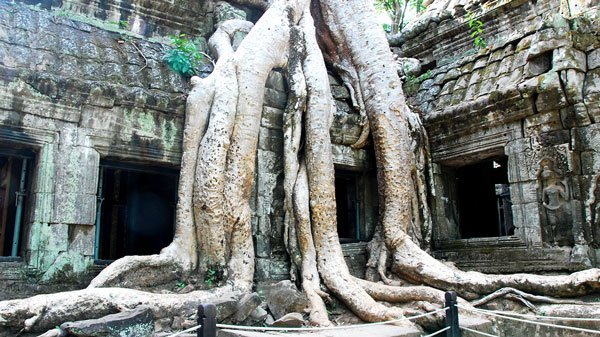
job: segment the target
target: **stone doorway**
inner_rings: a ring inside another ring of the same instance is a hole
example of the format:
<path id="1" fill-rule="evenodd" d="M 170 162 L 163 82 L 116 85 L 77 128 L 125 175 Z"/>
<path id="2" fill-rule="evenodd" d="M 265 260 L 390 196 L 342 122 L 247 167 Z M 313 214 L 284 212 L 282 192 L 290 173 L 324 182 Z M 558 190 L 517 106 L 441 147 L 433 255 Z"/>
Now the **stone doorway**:
<path id="1" fill-rule="evenodd" d="M 111 261 L 126 255 L 148 255 L 157 253 L 172 241 L 174 231 L 175 211 L 177 196 L 178 175 L 176 171 L 162 168 L 153 168 L 115 163 L 102 163 L 100 169 L 98 204 L 95 256 L 97 261 L 107 260 Z"/>
<path id="2" fill-rule="evenodd" d="M 353 242 L 361 240 L 360 221 L 361 215 L 360 208 L 360 176 L 357 172 L 336 170 L 335 177 L 336 208 L 337 214 L 337 223 L 338 235 L 341 242 Z"/>
<path id="3" fill-rule="evenodd" d="M 455 173 L 455 181 L 456 187 L 460 237 L 464 239 L 473 238 L 508 236 L 514 234 L 507 169 L 507 156 L 500 156 L 456 168 Z"/>
<path id="4" fill-rule="evenodd" d="M 28 178 L 28 167 L 31 163 L 31 158 L 18 153 L 4 153 L 0 151 L 0 256 L 9 257 L 15 257 L 19 256 L 23 220 L 26 198 L 26 193 L 29 185 Z"/>

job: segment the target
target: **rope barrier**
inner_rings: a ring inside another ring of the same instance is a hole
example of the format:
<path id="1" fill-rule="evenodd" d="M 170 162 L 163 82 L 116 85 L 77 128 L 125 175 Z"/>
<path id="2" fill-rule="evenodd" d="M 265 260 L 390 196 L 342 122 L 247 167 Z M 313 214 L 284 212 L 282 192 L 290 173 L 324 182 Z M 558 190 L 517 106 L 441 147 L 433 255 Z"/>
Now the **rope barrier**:
<path id="1" fill-rule="evenodd" d="M 194 331 L 202 327 L 202 325 L 198 325 L 193 327 L 192 327 L 182 331 L 166 336 L 167 337 L 173 337 L 181 335 L 185 333 Z"/>
<path id="2" fill-rule="evenodd" d="M 485 336 L 492 337 L 499 337 L 501 336 L 495 335 L 494 335 L 483 332 L 476 330 L 461 326 L 460 329 L 462 329 L 468 331 Z"/>
<path id="3" fill-rule="evenodd" d="M 304 328 L 282 327 L 263 327 L 245 326 L 222 324 L 216 324 L 217 328 L 237 330 L 260 331 L 313 331 L 336 330 L 340 330 L 357 328 L 395 323 L 405 320 L 412 320 L 436 314 L 443 311 L 447 310 L 448 307 L 418 315 L 392 320 L 382 322 L 378 322 L 343 326 L 321 327 Z M 200 328 L 203 325 L 198 325 L 187 329 L 168 336 L 166 337 L 175 337 L 188 332 L 194 331 Z"/>
<path id="4" fill-rule="evenodd" d="M 272 327 L 264 327 L 244 326 L 234 325 L 220 324 L 216 324 L 217 328 L 238 330 L 261 331 L 314 331 L 337 330 L 351 329 L 378 325 L 382 325 L 394 323 L 406 320 L 412 320 L 436 314 L 443 311 L 448 309 L 447 307 L 441 309 L 418 315 L 407 317 L 381 322 L 368 323 L 362 324 L 341 326 L 319 327 L 302 328 Z"/>
<path id="5" fill-rule="evenodd" d="M 543 326 L 558 328 L 569 330 L 592 333 L 600 335 L 600 330 L 594 330 L 561 325 L 534 321 L 517 318 L 505 315 L 498 314 L 487 310 L 481 309 L 471 308 L 458 305 L 456 306 L 465 310 L 497 317 L 506 319 L 516 321 L 538 325 Z"/>
<path id="6" fill-rule="evenodd" d="M 591 318 L 575 317 L 553 316 L 530 315 L 504 311 L 496 310 L 488 310 L 488 311 L 502 315 L 513 316 L 517 316 L 526 318 L 539 319 L 555 320 L 572 321 L 583 321 L 596 322 L 600 321 L 600 318 Z M 477 309 L 480 310 L 485 310 L 483 309 Z"/>
<path id="7" fill-rule="evenodd" d="M 433 333 L 427 335 L 423 335 L 420 337 L 429 337 L 437 335 L 441 333 L 450 329 L 449 325 L 448 327 L 446 327 Z"/>

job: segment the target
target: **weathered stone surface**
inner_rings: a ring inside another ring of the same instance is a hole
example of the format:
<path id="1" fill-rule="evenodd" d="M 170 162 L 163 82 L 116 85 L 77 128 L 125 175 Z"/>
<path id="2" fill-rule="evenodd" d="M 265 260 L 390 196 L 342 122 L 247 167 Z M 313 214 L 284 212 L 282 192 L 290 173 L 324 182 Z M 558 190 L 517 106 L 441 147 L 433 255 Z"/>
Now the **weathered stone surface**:
<path id="1" fill-rule="evenodd" d="M 412 76 L 414 77 L 420 75 L 421 71 L 421 64 L 419 60 L 414 58 L 398 58 L 397 61 L 398 69 L 399 73 L 405 76 Z"/>
<path id="2" fill-rule="evenodd" d="M 304 310 L 308 304 L 307 300 L 303 294 L 289 280 L 285 280 L 271 285 L 263 287 L 264 296 L 269 309 L 276 320 L 291 312 L 304 312 Z"/>
<path id="3" fill-rule="evenodd" d="M 285 109 L 285 108 L 287 101 L 287 95 L 283 92 L 268 88 L 266 88 L 265 91 L 264 100 L 264 104 L 271 107 L 281 109 Z"/>
<path id="4" fill-rule="evenodd" d="M 573 48 L 562 47 L 554 50 L 552 59 L 553 63 L 552 71 L 558 71 L 568 69 L 573 69 L 581 71 L 586 71 L 587 68 L 586 63 L 586 55 L 585 53 Z"/>
<path id="5" fill-rule="evenodd" d="M 154 330 L 154 320 L 151 310 L 147 308 L 142 308 L 132 311 L 124 312 L 110 315 L 97 319 L 65 323 L 60 326 L 60 329 L 66 331 L 70 336 L 85 337 L 103 336 L 108 337 L 120 337 L 124 336 L 133 337 L 149 337 L 153 336 Z"/>
<path id="6" fill-rule="evenodd" d="M 268 315 L 268 313 L 266 310 L 259 306 L 252 311 L 247 319 L 251 319 L 254 323 L 263 322 L 265 321 Z"/>
<path id="7" fill-rule="evenodd" d="M 545 2 L 534 7 L 524 3 L 512 3 L 517 7 L 510 8 L 495 4 L 507 12 L 486 12 L 486 22 L 493 23 L 486 34 L 496 37 L 491 48 L 474 53 L 458 51 L 469 50 L 467 32 L 457 30 L 450 34 L 452 38 L 439 38 L 433 31 L 423 30 L 418 35 L 417 42 L 405 41 L 395 51 L 403 57 L 417 58 L 423 63 L 436 61 L 435 67 L 431 69 L 431 83 L 422 82 L 414 92 L 407 91 L 409 104 L 422 114 L 429 137 L 433 161 L 440 164 L 440 171 L 435 179 L 434 236 L 442 242 L 460 237 L 459 222 L 452 210 L 451 201 L 457 197 L 451 193 L 453 177 L 443 165 L 454 168 L 478 162 L 492 153 L 508 155 L 508 178 L 510 187 L 515 235 L 525 247 L 533 247 L 542 244 L 545 225 L 550 218 L 541 203 L 540 160 L 545 157 L 564 158 L 564 170 L 569 175 L 597 173 L 599 157 L 591 147 L 596 146 L 593 126 L 600 118 L 600 94 L 597 55 L 597 38 L 588 33 L 597 30 L 597 21 L 585 19 L 565 19 L 556 14 L 553 6 Z M 530 258 L 520 258 L 531 262 L 513 264 L 510 269 L 548 270 L 585 268 L 585 263 L 574 263 L 567 253 L 551 253 L 543 264 L 535 264 L 537 252 Z M 470 268 L 489 271 L 503 269 L 507 258 L 500 258 L 505 254 L 495 242 L 491 250 L 499 249 L 497 257 L 488 257 L 481 264 L 474 262 L 478 257 L 463 252 L 443 256 Z M 572 223 L 561 231 L 576 231 L 585 220 L 577 215 L 585 209 L 577 195 L 589 186 L 579 187 L 575 181 L 581 181 L 589 185 L 590 179 L 581 177 L 569 181 L 571 199 L 567 204 L 573 214 Z M 562 148 L 571 144 L 580 153 L 562 152 Z M 447 29 L 457 23 L 450 21 L 439 26 Z M 523 248 L 526 252 L 533 252 L 533 248 Z M 541 14 L 545 21 L 536 19 Z"/>
<path id="8" fill-rule="evenodd" d="M 536 100 L 536 107 L 538 111 L 546 111 L 554 109 L 558 109 L 564 107 L 568 104 L 557 72 L 549 72 L 538 77 L 538 89 L 537 87 L 538 96 Z"/>
<path id="9" fill-rule="evenodd" d="M 238 323 L 242 322 L 260 305 L 262 301 L 257 293 L 251 293 L 246 295 L 240 299 L 237 306 L 237 310 L 235 314 L 234 314 L 232 318 L 234 322 Z"/>
<path id="10" fill-rule="evenodd" d="M 600 67 L 600 49 L 595 49 L 590 52 L 587 56 L 587 65 L 589 70 L 592 70 L 597 68 Z"/>
<path id="11" fill-rule="evenodd" d="M 267 79 L 266 83 L 266 87 L 269 88 L 282 92 L 286 92 L 286 84 L 287 86 L 286 80 L 283 74 L 279 71 L 271 71 Z"/>
<path id="12" fill-rule="evenodd" d="M 345 86 L 332 86 L 331 88 L 333 97 L 336 99 L 341 100 L 345 100 L 350 98 L 350 94 L 348 90 Z"/>
<path id="13" fill-rule="evenodd" d="M 215 18 L 215 22 L 219 23 L 228 20 L 232 20 L 237 19 L 242 20 L 246 20 L 246 14 L 243 10 L 239 9 L 224 1 L 219 1 L 215 6 L 214 12 Z"/>
<path id="14" fill-rule="evenodd" d="M 295 312 L 293 313 L 289 313 L 278 319 L 276 321 L 272 323 L 272 326 L 279 327 L 299 327 L 303 325 L 304 324 L 304 320 L 302 314 Z"/>

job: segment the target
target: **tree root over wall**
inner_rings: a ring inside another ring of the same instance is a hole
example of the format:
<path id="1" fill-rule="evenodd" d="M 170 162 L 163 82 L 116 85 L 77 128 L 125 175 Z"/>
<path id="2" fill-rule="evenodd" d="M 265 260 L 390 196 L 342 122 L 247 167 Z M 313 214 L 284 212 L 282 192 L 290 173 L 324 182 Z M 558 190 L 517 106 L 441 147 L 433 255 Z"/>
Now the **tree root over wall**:
<path id="1" fill-rule="evenodd" d="M 538 295 L 570 297 L 596 292 L 600 289 L 598 268 L 563 276 L 542 276 L 526 274 L 492 275 L 457 270 L 437 261 L 420 247 L 428 245 L 429 212 L 425 200 L 426 137 L 418 116 L 408 109 L 392 55 L 383 32 L 375 21 L 371 2 L 364 0 L 289 0 L 274 0 L 256 25 L 235 19 L 221 23 L 208 43 L 217 61 L 213 74 L 203 80 L 194 76 L 187 106 L 174 241 L 157 255 L 125 257 L 114 262 L 99 274 L 85 290 L 0 302 L 0 329 L 11 330 L 43 331 L 60 323 L 57 317 L 74 320 L 142 305 L 158 308 L 163 312 L 172 312 L 190 301 L 208 301 L 220 294 L 250 292 L 253 286 L 254 260 L 249 199 L 252 189 L 265 82 L 270 71 L 275 68 L 287 68 L 290 93 L 284 117 L 284 173 L 286 242 L 297 278 L 310 302 L 310 320 L 316 325 L 330 325 L 323 301 L 331 294 L 338 298 L 361 319 L 372 322 L 399 318 L 416 312 L 388 304 L 414 302 L 420 311 L 430 311 L 442 306 L 443 290 L 454 290 L 465 299 L 474 300 L 506 287 Z M 337 234 L 334 173 L 329 130 L 335 106 L 330 90 L 326 62 L 339 74 L 351 90 L 353 102 L 366 118 L 361 144 L 369 131 L 375 148 L 380 202 L 380 222 L 370 246 L 372 257 L 369 264 L 384 282 L 379 283 L 353 278 L 346 266 Z M 216 276 L 217 288 L 180 295 L 159 294 L 123 288 L 147 289 L 188 277 L 203 279 L 209 275 Z M 240 31 L 248 34 L 236 50 L 231 46 L 232 36 Z M 422 319 L 420 325 L 436 324 Z M 407 283 L 420 286 L 398 286 Z"/>

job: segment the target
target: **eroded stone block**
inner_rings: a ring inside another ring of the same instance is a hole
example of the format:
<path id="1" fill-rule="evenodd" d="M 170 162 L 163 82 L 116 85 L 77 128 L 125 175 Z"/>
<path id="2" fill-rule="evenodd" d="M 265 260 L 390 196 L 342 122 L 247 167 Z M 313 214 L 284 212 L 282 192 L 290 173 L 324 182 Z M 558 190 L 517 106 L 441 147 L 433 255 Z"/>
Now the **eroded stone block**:
<path id="1" fill-rule="evenodd" d="M 586 71 L 587 67 L 586 65 L 587 61 L 586 54 L 574 48 L 562 47 L 553 51 L 553 55 L 552 60 L 553 65 L 552 70 L 557 71 L 568 69 L 575 69 L 581 71 Z"/>

